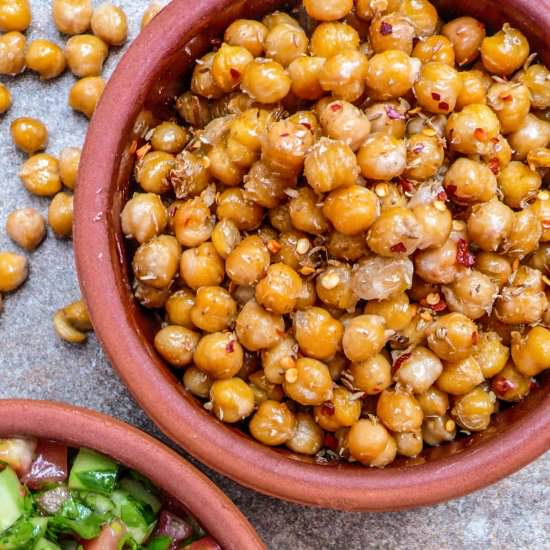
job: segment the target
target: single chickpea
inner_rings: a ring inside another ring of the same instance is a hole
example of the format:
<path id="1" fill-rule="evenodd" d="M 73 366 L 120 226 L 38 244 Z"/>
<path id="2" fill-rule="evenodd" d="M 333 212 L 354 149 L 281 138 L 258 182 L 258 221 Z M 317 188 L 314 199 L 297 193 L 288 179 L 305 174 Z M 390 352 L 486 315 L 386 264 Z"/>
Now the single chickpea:
<path id="1" fill-rule="evenodd" d="M 316 279 L 316 293 L 320 300 L 328 307 L 332 307 L 344 310 L 350 310 L 354 308 L 358 299 L 354 294 L 351 285 L 351 269 L 349 265 L 345 264 L 338 264 L 327 267 Z"/>
<path id="2" fill-rule="evenodd" d="M 24 256 L 6 251 L 0 251 L 0 292 L 4 292 L 4 293 L 13 291 L 20 287 L 26 280 L 28 275 L 28 261 Z"/>
<path id="3" fill-rule="evenodd" d="M 241 85 L 241 89 L 257 102 L 267 104 L 272 103 L 276 103 L 284 99 L 288 94 L 291 88 L 292 80 L 288 73 L 283 66 L 275 60 L 263 59 L 255 59 L 248 64 L 244 70 Z"/>
<path id="4" fill-rule="evenodd" d="M 420 59 L 423 63 L 438 62 L 445 63 L 452 67 L 455 65 L 455 49 L 453 44 L 445 35 L 433 35 L 417 42 L 412 51 L 412 56 Z"/>
<path id="5" fill-rule="evenodd" d="M 435 382 L 441 374 L 443 370 L 443 366 L 439 358 L 432 352 L 428 349 L 422 346 L 418 346 L 409 353 L 404 353 L 398 358 L 394 364 L 394 371 L 396 369 L 395 380 L 416 394 L 421 394 L 427 391 Z"/>
<path id="6" fill-rule="evenodd" d="M 530 52 L 529 44 L 525 36 L 519 30 L 512 28 L 509 24 L 505 23 L 500 31 L 494 35 L 483 39 L 480 49 L 483 65 L 489 72 L 507 77 L 521 67 L 525 62 Z"/>
<path id="7" fill-rule="evenodd" d="M 212 120 L 212 110 L 207 100 L 207 99 L 192 93 L 191 91 L 188 91 L 177 98 L 175 108 L 181 118 L 188 124 L 195 127 L 202 128 Z"/>
<path id="8" fill-rule="evenodd" d="M 231 252 L 228 256 L 226 262 L 226 268 L 227 274 L 231 280 L 240 285 L 252 285 L 256 283 L 265 276 L 270 263 L 270 255 L 268 250 L 259 237 L 255 236 L 250 236 L 241 241 Z"/>
<path id="9" fill-rule="evenodd" d="M 179 242 L 186 247 L 194 247 L 210 239 L 213 230 L 214 222 L 209 208 L 199 196 L 185 202 L 178 207 L 174 217 L 173 224 L 175 235 Z"/>
<path id="10" fill-rule="evenodd" d="M 290 267 L 281 262 L 270 265 L 264 278 L 259 281 L 256 287 L 255 296 L 257 301 L 268 310 L 281 315 L 291 313 L 295 307 L 297 297 L 301 289 L 302 281 L 299 275 Z"/>
<path id="11" fill-rule="evenodd" d="M 391 463 L 395 460 L 397 453 L 397 445 L 396 441 L 394 437 L 390 435 L 386 444 L 383 451 L 370 461 L 369 466 L 372 467 L 383 468 Z"/>
<path id="12" fill-rule="evenodd" d="M 293 60 L 287 67 L 288 75 L 290 77 L 292 93 L 302 99 L 313 101 L 319 99 L 325 94 L 319 79 L 321 70 L 325 62 L 324 57 L 306 56 L 300 56 Z"/>
<path id="13" fill-rule="evenodd" d="M 5 32 L 17 31 L 24 32 L 30 26 L 32 19 L 31 7 L 28 0 L 5 0 L 0 6 L 0 31 Z"/>
<path id="14" fill-rule="evenodd" d="M 0 115 L 8 111 L 12 104 L 12 95 L 9 89 L 5 85 L 0 83 Z"/>
<path id="15" fill-rule="evenodd" d="M 335 21 L 343 18 L 350 13 L 353 7 L 353 0 L 304 0 L 304 8 L 309 16 L 319 21 Z"/>
<path id="16" fill-rule="evenodd" d="M 296 414 L 296 424 L 294 433 L 290 439 L 286 441 L 286 446 L 292 451 L 296 453 L 308 455 L 314 455 L 323 447 L 323 432 L 312 416 L 307 413 L 300 412 Z"/>
<path id="17" fill-rule="evenodd" d="M 238 87 L 248 64 L 253 61 L 253 56 L 246 48 L 239 46 L 231 46 L 224 43 L 216 53 L 213 60 L 212 69 L 212 75 L 219 88 L 225 92 L 230 92 Z"/>
<path id="18" fill-rule="evenodd" d="M 537 326 L 530 329 L 527 333 L 523 335 L 517 332 L 512 332 L 512 339 L 511 352 L 513 360 L 517 370 L 523 375 L 527 377 L 535 376 L 547 369 L 550 368 L 549 356 L 550 342 L 550 331 L 542 326 Z"/>
<path id="19" fill-rule="evenodd" d="M 525 376 L 517 370 L 513 362 L 509 361 L 505 367 L 491 380 L 491 389 L 500 400 L 511 402 L 519 401 L 525 397 L 530 391 L 531 387 L 531 382 L 529 377 Z"/>
<path id="20" fill-rule="evenodd" d="M 170 293 L 169 287 L 161 289 L 157 289 L 149 286 L 137 280 L 134 280 L 132 288 L 135 297 L 142 306 L 148 309 L 158 309 L 164 307 Z"/>
<path id="21" fill-rule="evenodd" d="M 362 145 L 357 156 L 357 160 L 362 174 L 366 179 L 383 180 L 388 180 L 400 176 L 406 168 L 407 164 L 407 147 L 405 141 L 388 135 L 375 133 L 368 136 Z"/>
<path id="22" fill-rule="evenodd" d="M 298 57 L 307 53 L 309 42 L 307 35 L 301 28 L 291 24 L 282 23 L 269 30 L 265 40 L 265 54 L 267 58 L 270 58 L 279 63 L 284 67 L 288 66 L 292 61 Z"/>
<path id="23" fill-rule="evenodd" d="M 285 393 L 292 399 L 303 405 L 321 405 L 322 403 L 331 399 L 333 394 L 332 386 L 333 384 L 328 367 L 323 363 L 315 359 L 307 358 L 301 358 L 296 361 L 295 366 L 286 371 L 283 386 Z"/>
<path id="24" fill-rule="evenodd" d="M 296 195 L 290 200 L 289 207 L 290 218 L 294 227 L 299 230 L 316 235 L 326 233 L 329 229 L 329 224 L 322 211 L 322 206 L 319 205 L 319 199 L 310 187 L 303 187 L 298 190 Z"/>
<path id="25" fill-rule="evenodd" d="M 63 73 L 66 67 L 66 60 L 62 49 L 56 44 L 48 40 L 42 39 L 35 39 L 28 46 L 25 55 L 25 63 L 27 68 L 40 74 L 41 78 L 46 79 L 54 78 Z"/>
<path id="26" fill-rule="evenodd" d="M 195 248 L 191 248 L 184 251 L 181 256 L 180 267 L 180 274 L 186 284 L 192 289 L 196 289 L 202 286 L 215 286 L 220 284 L 224 278 L 224 265 L 223 260 L 218 254 L 212 243 L 206 242 Z"/>
<path id="27" fill-rule="evenodd" d="M 25 67 L 25 52 L 26 40 L 24 35 L 17 31 L 11 31 L 0 36 L 0 75 L 16 75 L 22 72 Z"/>
<path id="28" fill-rule="evenodd" d="M 383 425 L 375 418 L 361 419 L 352 426 L 347 437 L 347 443 L 350 455 L 356 460 L 366 465 L 368 465 L 382 453 L 386 447 L 391 436 Z"/>
<path id="29" fill-rule="evenodd" d="M 426 180 L 436 175 L 443 163 L 445 154 L 440 138 L 433 136 L 428 136 L 423 133 L 418 133 L 410 137 L 407 141 L 407 153 L 406 168 L 403 173 L 406 178 L 410 178 L 414 180 Z"/>
<path id="30" fill-rule="evenodd" d="M 501 130 L 504 135 L 518 130 L 529 112 L 531 105 L 530 92 L 527 86 L 517 83 L 501 83 L 497 82 L 492 85 L 487 94 L 487 100 L 489 105 L 498 116 L 501 126 Z"/>
<path id="31" fill-rule="evenodd" d="M 476 388 L 464 395 L 460 396 L 455 400 L 451 413 L 458 425 L 467 430 L 472 431 L 481 431 L 486 429 L 489 425 L 491 420 L 491 416 L 496 410 L 496 395 L 481 386 Z"/>
<path id="32" fill-rule="evenodd" d="M 348 389 L 339 386 L 334 389 L 332 398 L 321 405 L 314 407 L 314 413 L 315 419 L 322 428 L 333 432 L 343 427 L 350 427 L 358 421 L 361 415 L 361 401 L 354 396 Z"/>
<path id="33" fill-rule="evenodd" d="M 254 438 L 264 444 L 272 446 L 280 445 L 289 441 L 294 435 L 296 428 L 296 417 L 290 410 L 286 404 L 270 400 L 266 400 L 260 404 L 259 408 L 252 418 L 249 424 L 250 432 Z"/>
<path id="34" fill-rule="evenodd" d="M 241 379 L 236 377 L 225 380 L 218 380 L 214 381 L 210 389 L 210 399 L 214 415 L 220 420 L 227 423 L 233 423 L 238 422 L 249 416 L 254 411 L 254 394 L 252 388 Z"/>
<path id="35" fill-rule="evenodd" d="M 299 27 L 300 25 L 298 21 L 287 13 L 282 11 L 275 11 L 266 15 L 265 15 L 261 21 L 264 26 L 269 30 L 270 30 L 279 24 L 285 23 L 293 25 Z"/>
<path id="36" fill-rule="evenodd" d="M 207 165 L 206 157 L 200 157 L 186 150 L 182 150 L 175 158 L 172 164 L 169 174 L 169 178 L 177 198 L 182 199 L 200 194 L 210 183 L 210 176 Z M 169 152 L 160 150 L 158 157 L 168 159 Z"/>
<path id="37" fill-rule="evenodd" d="M 377 395 L 389 387 L 392 383 L 391 365 L 383 354 L 377 354 L 365 361 L 357 362 L 352 363 L 346 373 L 341 376 L 352 384 L 354 389 L 363 392 L 368 395 Z"/>
<path id="38" fill-rule="evenodd" d="M 365 88 L 365 78 L 367 73 L 368 61 L 366 56 L 362 53 L 356 50 L 345 50 L 328 58 L 323 65 L 318 74 L 319 81 L 321 88 L 325 91 L 331 92 L 333 96 L 352 102 L 357 100 L 364 94 Z"/>
<path id="39" fill-rule="evenodd" d="M 254 300 L 250 300 L 243 307 L 237 317 L 236 322 L 236 333 L 242 345 L 249 351 L 257 351 L 262 349 L 271 348 L 279 342 L 285 333 L 285 326 L 282 316 L 268 311 L 263 308 Z"/>
<path id="40" fill-rule="evenodd" d="M 154 288 L 161 289 L 169 287 L 177 273 L 181 252 L 181 247 L 174 237 L 166 235 L 160 235 L 140 245 L 134 256 L 132 265 L 135 277 L 142 282 Z"/>
<path id="41" fill-rule="evenodd" d="M 77 184 L 78 172 L 81 155 L 81 149 L 76 147 L 68 147 L 63 149 L 62 149 L 59 155 L 59 168 L 61 180 L 65 187 L 71 190 L 75 189 Z"/>
<path id="42" fill-rule="evenodd" d="M 398 389 L 394 390 L 386 389 L 381 393 L 377 403 L 376 413 L 381 422 L 390 430 L 396 432 L 416 432 L 421 427 L 424 415 L 420 406 L 414 397 L 408 393 Z"/>
<path id="43" fill-rule="evenodd" d="M 52 14 L 54 22 L 59 32 L 70 35 L 75 35 L 85 33 L 90 27 L 93 9 L 91 0 L 52 0 Z"/>
<path id="44" fill-rule="evenodd" d="M 472 353 L 473 347 L 477 342 L 479 337 L 475 323 L 463 314 L 457 313 L 449 313 L 437 319 L 428 330 L 428 344 L 430 348 L 437 356 L 446 361 L 458 361 L 466 358 Z"/>
<path id="45" fill-rule="evenodd" d="M 104 63 L 108 55 L 108 46 L 102 39 L 90 34 L 85 34 L 70 37 L 65 46 L 65 54 L 69 68 L 74 75 L 80 78 L 92 76 L 100 76 L 102 72 Z"/>
<path id="46" fill-rule="evenodd" d="M 128 34 L 128 25 L 126 15 L 122 9 L 108 2 L 104 2 L 94 9 L 91 19 L 91 26 L 92 32 L 106 43 L 112 46 L 120 46 L 126 41 Z"/>
<path id="47" fill-rule="evenodd" d="M 37 212 L 34 208 L 21 208 L 11 212 L 8 216 L 6 222 L 6 232 L 11 239 L 17 244 L 26 250 L 31 251 L 37 248 L 46 235 L 46 225 L 43 216 Z"/>
<path id="48" fill-rule="evenodd" d="M 244 352 L 234 333 L 228 332 L 219 332 L 217 333 L 207 334 L 200 339 L 193 356 L 193 361 L 196 367 L 214 379 L 229 379 L 236 375 L 243 365 Z"/>
<path id="49" fill-rule="evenodd" d="M 445 415 L 426 418 L 422 426 L 422 436 L 425 443 L 432 446 L 437 447 L 443 443 L 452 441 L 455 439 L 457 431 L 455 421 L 445 414 Z"/>
<path id="50" fill-rule="evenodd" d="M 428 0 L 403 0 L 399 9 L 408 19 L 412 21 L 416 30 L 416 34 L 420 37 L 426 37 L 434 34 L 438 23 L 438 14 L 434 5 Z"/>
<path id="51" fill-rule="evenodd" d="M 448 394 L 440 390 L 434 385 L 424 392 L 415 396 L 419 404 L 423 411 L 425 418 L 436 416 L 443 416 L 449 408 L 449 399 Z"/>
<path id="52" fill-rule="evenodd" d="M 258 21 L 250 19 L 238 19 L 230 24 L 225 31 L 224 37 L 224 41 L 230 45 L 244 47 L 249 50 L 254 57 L 259 57 L 264 53 L 265 47 L 265 42 L 269 31 L 265 25 Z"/>
<path id="53" fill-rule="evenodd" d="M 405 255 L 409 256 L 416 250 L 420 243 L 422 236 L 422 228 L 412 211 L 406 208 L 400 207 L 395 207 L 384 211 L 376 220 L 369 230 L 367 237 L 367 244 L 372 251 L 381 256 L 388 257 L 399 257 Z"/>
<path id="54" fill-rule="evenodd" d="M 296 186 L 296 178 L 291 176 L 282 175 L 273 171 L 262 161 L 258 161 L 253 164 L 248 173 L 244 178 L 245 198 L 257 207 L 263 207 L 271 209 L 276 208 L 283 200 L 287 198 L 286 191 Z"/>
<path id="55" fill-rule="evenodd" d="M 405 103 L 392 100 L 382 102 L 374 102 L 367 106 L 364 111 L 371 123 L 371 133 L 381 133 L 386 134 L 398 139 L 404 138 L 406 130 L 406 117 L 407 107 Z"/>
<path id="56" fill-rule="evenodd" d="M 212 379 L 207 375 L 194 366 L 190 366 L 185 371 L 183 377 L 183 382 L 185 389 L 195 396 L 205 399 L 209 397 L 211 387 L 213 383 Z"/>
<path id="57" fill-rule="evenodd" d="M 364 314 L 375 315 L 384 318 L 386 325 L 388 329 L 398 331 L 404 329 L 411 321 L 415 312 L 415 307 L 410 304 L 407 294 L 404 292 L 386 300 L 370 301 L 366 303 L 364 310 Z"/>
<path id="58" fill-rule="evenodd" d="M 468 204 L 480 202 L 485 202 L 491 200 L 497 194 L 497 179 L 491 170 L 484 163 L 464 157 L 460 157 L 452 164 L 445 175 L 444 184 L 447 194 L 451 196 L 456 202 Z"/>
<path id="59" fill-rule="evenodd" d="M 473 205 L 467 224 L 468 234 L 472 241 L 483 250 L 489 252 L 495 252 L 501 248 L 508 238 L 513 228 L 514 222 L 514 213 L 508 206 L 495 198 L 487 202 Z"/>
<path id="60" fill-rule="evenodd" d="M 42 153 L 32 156 L 23 164 L 18 175 L 28 191 L 38 196 L 53 196 L 61 190 L 62 186 L 59 171 L 59 164 L 56 158 L 47 154 Z"/>
<path id="61" fill-rule="evenodd" d="M 303 353 L 316 359 L 327 360 L 333 357 L 337 351 L 341 350 L 341 344 L 344 330 L 342 324 L 336 319 L 325 309 L 317 307 L 310 307 L 304 310 L 300 310 L 295 313 L 293 326 L 295 337 Z"/>
<path id="62" fill-rule="evenodd" d="M 452 67 L 444 63 L 438 62 L 431 62 L 422 66 L 419 79 L 414 86 L 415 95 L 419 105 L 429 112 L 447 114 L 455 109 L 457 99 L 463 84 L 462 80 L 458 72 Z"/>
<path id="63" fill-rule="evenodd" d="M 200 338 L 199 334 L 187 328 L 180 326 L 172 326 L 168 325 L 155 334 L 154 345 L 159 354 L 169 363 L 173 366 L 178 367 L 185 367 L 191 363 Z"/>
<path id="64" fill-rule="evenodd" d="M 481 45 L 486 36 L 484 24 L 472 17 L 464 16 L 452 20 L 445 24 L 441 29 L 441 34 L 447 37 L 454 47 L 456 62 L 459 66 L 470 64 L 479 56 Z"/>
<path id="65" fill-rule="evenodd" d="M 358 49 L 360 42 L 360 38 L 358 32 L 348 24 L 340 22 L 322 22 L 313 32 L 310 42 L 310 49 L 311 55 L 325 58 L 327 59 L 338 52 L 350 49 Z"/>
<path id="66" fill-rule="evenodd" d="M 423 448 L 423 441 L 421 433 L 409 432 L 398 432 L 393 435 L 397 449 L 397 454 L 408 457 L 413 458 L 419 455 Z"/>
<path id="67" fill-rule="evenodd" d="M 372 20 L 368 30 L 369 41 L 375 53 L 379 53 L 389 50 L 398 50 L 402 51 L 408 55 L 411 55 L 413 48 L 413 40 L 415 36 L 415 28 L 412 21 L 398 12 L 375 16 Z"/>
<path id="68" fill-rule="evenodd" d="M 351 236 L 334 231 L 329 234 L 327 244 L 326 242 L 327 249 L 330 255 L 340 260 L 355 262 L 365 255 L 367 251 L 364 235 L 360 234 Z"/>
<path id="69" fill-rule="evenodd" d="M 550 143 L 550 121 L 542 120 L 530 112 L 522 122 L 519 128 L 514 132 L 508 135 L 508 142 L 514 152 L 513 156 L 514 160 L 525 160 L 530 151 L 538 147 L 547 147 Z"/>
<path id="70" fill-rule="evenodd" d="M 237 305 L 227 290 L 218 286 L 200 287 L 197 291 L 193 305 L 189 312 L 191 322 L 200 329 L 207 332 L 219 332 L 229 328 L 234 323 L 237 313 Z"/>
<path id="71" fill-rule="evenodd" d="M 477 69 L 473 69 L 468 71 L 461 71 L 458 73 L 462 81 L 462 87 L 457 97 L 455 109 L 458 111 L 471 104 L 486 104 L 487 93 L 493 82 L 490 76 L 486 73 Z"/>
<path id="72" fill-rule="evenodd" d="M 532 64 L 527 69 L 517 72 L 513 79 L 521 82 L 529 88 L 532 106 L 538 109 L 546 109 L 550 107 L 550 92 L 547 85 L 548 79 L 550 72 L 544 65 L 538 64 Z"/>
<path id="73" fill-rule="evenodd" d="M 224 93 L 214 80 L 212 73 L 212 67 L 215 55 L 215 52 L 209 52 L 201 58 L 197 60 L 192 75 L 190 88 L 192 92 L 200 96 L 210 99 L 217 99 L 222 97 Z"/>
<path id="74" fill-rule="evenodd" d="M 149 152 L 141 159 L 136 163 L 134 173 L 136 180 L 143 190 L 149 193 L 154 193 L 161 194 L 167 192 L 170 188 L 170 183 L 169 178 L 170 172 L 174 166 L 174 155 L 160 151 L 153 152 Z"/>
<path id="75" fill-rule="evenodd" d="M 536 196 L 541 184 L 541 176 L 535 171 L 531 170 L 528 166 L 521 162 L 517 161 L 512 161 L 509 165 L 502 170 L 498 176 L 497 180 L 502 193 L 504 203 L 513 208 L 522 208 L 526 207 L 531 199 Z"/>
<path id="76" fill-rule="evenodd" d="M 102 94 L 106 84 L 104 80 L 100 77 L 86 77 L 77 81 L 70 90 L 69 97 L 69 106 L 76 111 L 83 113 L 87 118 L 91 118 L 94 112 Z"/>
<path id="77" fill-rule="evenodd" d="M 73 216 L 73 196 L 64 192 L 60 192 L 55 195 L 52 200 L 48 209 L 48 223 L 55 235 L 59 238 L 69 238 L 72 236 Z"/>
<path id="78" fill-rule="evenodd" d="M 363 362 L 373 357 L 381 351 L 385 344 L 391 332 L 387 330 L 384 318 L 376 315 L 370 315 L 366 314 L 355 317 L 348 321 L 345 325 L 342 342 L 343 350 L 347 358 L 353 362 Z"/>
<path id="79" fill-rule="evenodd" d="M 168 220 L 168 213 L 159 196 L 154 193 L 143 193 L 136 194 L 127 202 L 122 211 L 121 218 L 122 230 L 126 237 L 136 239 L 139 243 L 143 243 L 160 234 L 166 227 Z"/>
<path id="80" fill-rule="evenodd" d="M 11 123 L 10 130 L 13 142 L 19 149 L 30 155 L 46 149 L 48 142 L 48 131 L 44 123 L 37 119 L 29 117 L 21 117 L 16 119 Z"/>
<path id="81" fill-rule="evenodd" d="M 522 258 L 534 251 L 538 248 L 540 239 L 542 235 L 542 229 L 540 221 L 536 213 L 529 208 L 524 209 L 514 213 L 514 225 L 505 248 L 505 251 L 510 255 Z"/>
<path id="82" fill-rule="evenodd" d="M 171 294 L 166 301 L 165 305 L 167 322 L 171 325 L 179 325 L 191 329 L 195 328 L 191 320 L 191 309 L 193 308 L 195 301 L 195 296 L 189 289 L 180 289 Z"/>
<path id="83" fill-rule="evenodd" d="M 472 390 L 484 380 L 483 373 L 480 366 L 474 357 L 470 356 L 455 362 L 445 362 L 443 370 L 435 385 L 441 390 L 452 395 L 462 395 L 467 393 Z"/>

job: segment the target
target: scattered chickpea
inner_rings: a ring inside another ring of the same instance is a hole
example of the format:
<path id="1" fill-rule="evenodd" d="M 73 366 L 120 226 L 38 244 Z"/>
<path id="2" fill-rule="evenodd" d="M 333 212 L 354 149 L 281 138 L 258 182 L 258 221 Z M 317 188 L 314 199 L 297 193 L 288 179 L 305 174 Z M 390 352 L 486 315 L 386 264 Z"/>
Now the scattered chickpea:
<path id="1" fill-rule="evenodd" d="M 76 188 L 81 153 L 81 149 L 76 147 L 68 147 L 63 149 L 62 149 L 59 155 L 59 169 L 61 180 L 64 186 L 71 190 Z"/>
<path id="2" fill-rule="evenodd" d="M 95 76 L 100 76 L 102 72 L 104 62 L 108 55 L 108 45 L 100 38 L 90 34 L 83 34 L 70 37 L 65 46 L 65 54 L 68 66 L 72 73 L 79 78 Z"/>
<path id="3" fill-rule="evenodd" d="M 26 257 L 10 252 L 4 251 L 0 251 L 0 292 L 4 293 L 13 291 L 20 287 L 25 281 L 28 275 L 28 263 Z"/>
<path id="4" fill-rule="evenodd" d="M 31 8 L 28 0 L 4 0 L 0 5 L 0 31 L 5 32 L 17 31 L 22 32 L 26 31 L 31 24 L 32 18 Z"/>
<path id="5" fill-rule="evenodd" d="M 22 117 L 16 119 L 11 123 L 10 130 L 14 144 L 22 151 L 30 155 L 45 149 L 48 143 L 48 131 L 44 123 L 37 119 L 29 117 Z"/>
<path id="6" fill-rule="evenodd" d="M 62 49 L 56 44 L 48 40 L 42 39 L 38 39 L 30 42 L 27 48 L 25 56 L 25 63 L 28 69 L 36 72 L 44 79 L 51 79 L 60 75 L 65 71 L 66 65 L 66 60 Z"/>
<path id="7" fill-rule="evenodd" d="M 26 40 L 24 35 L 17 31 L 11 31 L 0 36 L 0 74 L 13 76 L 22 72 L 25 67 L 25 54 Z"/>
<path id="8" fill-rule="evenodd" d="M 37 212 L 34 208 L 20 208 L 10 213 L 7 218 L 6 223 L 6 232 L 11 239 L 17 244 L 28 251 L 31 251 L 37 248 L 44 238 L 46 234 L 46 225 L 43 216 Z"/>
<path id="9" fill-rule="evenodd" d="M 75 35 L 85 33 L 90 27 L 93 9 L 91 0 L 52 0 L 52 14 L 54 22 L 59 32 L 69 35 Z"/>
<path id="10" fill-rule="evenodd" d="M 9 89 L 5 85 L 0 83 L 0 114 L 4 114 L 7 110 L 8 111 L 12 104 L 12 95 Z"/>
<path id="11" fill-rule="evenodd" d="M 94 9 L 91 19 L 91 24 L 92 32 L 106 43 L 112 46 L 120 46 L 126 41 L 128 33 L 128 27 L 126 15 L 122 9 L 108 2 L 104 2 Z"/>
<path id="12" fill-rule="evenodd" d="M 69 106 L 76 111 L 83 113 L 87 118 L 91 118 L 100 99 L 106 84 L 102 78 L 98 77 L 86 77 L 77 81 L 70 90 L 69 97 Z"/>
<path id="13" fill-rule="evenodd" d="M 73 214 L 73 196 L 64 192 L 60 192 L 53 197 L 48 210 L 48 223 L 51 228 L 57 237 L 62 238 L 69 238 L 72 236 Z"/>
<path id="14" fill-rule="evenodd" d="M 27 190 L 32 193 L 39 196 L 53 196 L 61 190 L 62 185 L 59 170 L 59 163 L 56 158 L 48 154 L 41 153 L 32 156 L 22 165 L 19 176 Z"/>

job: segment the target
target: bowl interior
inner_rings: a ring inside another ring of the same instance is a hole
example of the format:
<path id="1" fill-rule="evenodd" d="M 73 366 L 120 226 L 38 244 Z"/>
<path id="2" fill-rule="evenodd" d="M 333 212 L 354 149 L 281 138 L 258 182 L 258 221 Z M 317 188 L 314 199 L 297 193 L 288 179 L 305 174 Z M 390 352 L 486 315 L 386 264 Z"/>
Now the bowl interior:
<path id="1" fill-rule="evenodd" d="M 130 192 L 129 181 L 134 159 L 130 151 L 131 143 L 143 136 L 143 125 L 163 116 L 176 97 L 186 86 L 193 61 L 209 49 L 229 23 L 240 16 L 257 17 L 275 9 L 289 7 L 288 3 L 272 0 L 206 0 L 191 7 L 183 0 L 175 0 L 140 36 L 113 77 L 91 126 L 84 154 L 78 195 L 75 235 L 79 275 L 96 330 L 117 370 L 142 406 L 165 433 L 205 463 L 238 481 L 269 494 L 306 503 L 351 509 L 388 509 L 435 502 L 479 488 L 520 467 L 550 446 L 550 440 L 534 436 L 545 422 L 544 411 L 550 409 L 550 376 L 543 377 L 542 384 L 524 402 L 500 413 L 488 430 L 437 448 L 428 448 L 416 459 L 399 459 L 384 471 L 374 471 L 352 464 L 322 465 L 311 458 L 293 455 L 290 451 L 264 448 L 237 429 L 221 423 L 206 413 L 201 404 L 187 393 L 174 374 L 159 357 L 152 344 L 160 319 L 136 305 L 132 297 L 125 242 L 120 227 L 119 214 Z M 507 21 L 521 28 L 548 62 L 550 53 L 544 41 L 550 31 L 550 4 L 545 0 L 535 7 L 526 0 L 503 1 L 489 0 L 471 0 L 460 2 L 444 0 L 436 3 L 444 15 L 472 14 L 495 28 Z M 522 437 L 515 460 L 490 471 L 473 471 L 488 457 L 508 442 L 518 443 L 519 433 Z M 138 69 L 136 63 L 152 41 L 159 39 L 164 31 L 165 37 L 149 54 L 156 58 Z M 423 481 L 432 480 L 432 493 L 419 495 L 414 488 Z M 103 171 L 110 186 L 97 188 L 102 179 L 102 168 L 97 166 L 97 156 L 108 159 Z M 189 24 L 174 25 L 167 31 L 169 24 L 183 14 Z M 347 488 L 347 496 L 335 496 L 334 488 Z M 381 496 L 380 491 L 394 483 L 394 492 Z M 121 114 L 120 101 L 130 101 Z M 461 473 L 471 477 L 464 481 L 457 478 Z M 139 71 L 141 80 L 129 73 Z M 130 94 L 127 86 L 136 86 Z M 219 456 L 222 449 L 228 456 Z M 401 492 L 396 480 L 401 480 Z"/>

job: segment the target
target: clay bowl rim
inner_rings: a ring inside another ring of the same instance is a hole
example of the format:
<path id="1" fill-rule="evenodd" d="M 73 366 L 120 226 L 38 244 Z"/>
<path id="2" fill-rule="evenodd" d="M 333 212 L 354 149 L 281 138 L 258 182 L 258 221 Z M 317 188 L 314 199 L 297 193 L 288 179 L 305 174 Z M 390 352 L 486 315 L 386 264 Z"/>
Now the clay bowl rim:
<path id="1" fill-rule="evenodd" d="M 304 504 L 347 510 L 380 511 L 401 509 L 437 503 L 480 489 L 516 471 L 550 448 L 550 422 L 550 394 L 540 399 L 536 410 L 518 420 L 502 434 L 448 457 L 413 467 L 399 467 L 376 471 L 350 466 L 326 467 L 290 459 L 275 450 L 265 447 L 221 423 L 194 404 L 166 369 L 158 368 L 158 360 L 132 315 L 128 288 L 116 273 L 123 253 L 120 241 L 114 238 L 116 223 L 111 216 L 120 160 L 124 154 L 131 127 L 164 58 L 177 52 L 212 14 L 240 3 L 229 0 L 206 0 L 189 3 L 185 0 L 174 0 L 141 34 L 130 47 L 109 81 L 89 128 L 82 158 L 76 195 L 74 236 L 77 266 L 81 288 L 86 299 L 97 335 L 115 368 L 140 405 L 166 435 L 206 465 L 242 484 L 265 494 Z M 550 28 L 550 10 L 537 14 L 543 28 Z M 524 0 L 508 0 L 509 9 L 528 9 Z"/>
<path id="2" fill-rule="evenodd" d="M 157 486 L 186 506 L 212 536 L 227 550 L 265 550 L 265 546 L 252 526 L 231 500 L 211 481 L 201 472 L 174 451 L 150 435 L 126 423 L 98 412 L 80 407 L 49 401 L 17 399 L 0 400 L 0 437 L 19 436 L 31 436 L 53 440 L 73 446 L 91 448 L 110 456 L 124 465 L 137 470 L 150 479 Z"/>

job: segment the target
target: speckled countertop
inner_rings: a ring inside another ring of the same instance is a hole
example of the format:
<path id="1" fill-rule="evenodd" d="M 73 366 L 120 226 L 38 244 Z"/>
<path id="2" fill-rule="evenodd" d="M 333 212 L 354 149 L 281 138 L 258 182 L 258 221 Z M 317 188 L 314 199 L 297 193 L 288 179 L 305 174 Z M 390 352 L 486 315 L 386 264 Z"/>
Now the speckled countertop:
<path id="1" fill-rule="evenodd" d="M 383 514 L 349 513 L 312 509 L 282 502 L 255 493 L 203 468 L 210 477 L 222 487 L 248 517 L 270 548 L 275 550 L 368 549 L 442 550 L 451 549 L 550 549 L 550 453 L 514 475 L 472 495 L 430 508 Z M 51 320 L 53 311 L 79 296 L 74 267 L 71 243 L 57 240 L 50 234 L 42 246 L 30 256 L 31 273 L 28 282 L 14 295 L 6 297 L 4 310 L 0 316 L 0 398 L 23 397 L 60 400 L 92 408 L 117 417 L 159 436 L 158 432 L 129 395 L 115 374 L 94 337 L 84 347 L 69 347 L 54 336 Z M 14 118 L 25 115 L 38 117 L 46 123 L 50 132 L 49 153 L 57 154 L 63 147 L 82 144 L 87 121 L 66 106 L 68 90 L 74 78 L 67 73 L 53 82 L 44 84 L 31 74 L 25 74 L 14 79 L 0 78 L 12 89 L 14 106 L 0 121 L 0 228 L 4 225 L 7 214 L 16 207 L 33 206 L 46 214 L 48 201 L 31 196 L 21 186 L 17 173 L 24 156 L 16 151 L 10 140 L 9 125 Z M 61 43 L 62 39 L 54 29 L 49 12 L 50 0 L 31 0 L 34 22 L 28 33 L 29 38 L 46 37 Z M 149 0 L 117 0 L 129 16 L 132 37 L 138 32 L 140 17 Z M 107 75 L 111 72 L 123 51 L 113 50 L 107 64 Z M 16 249 L 5 234 L 0 231 L 0 249 Z"/>

